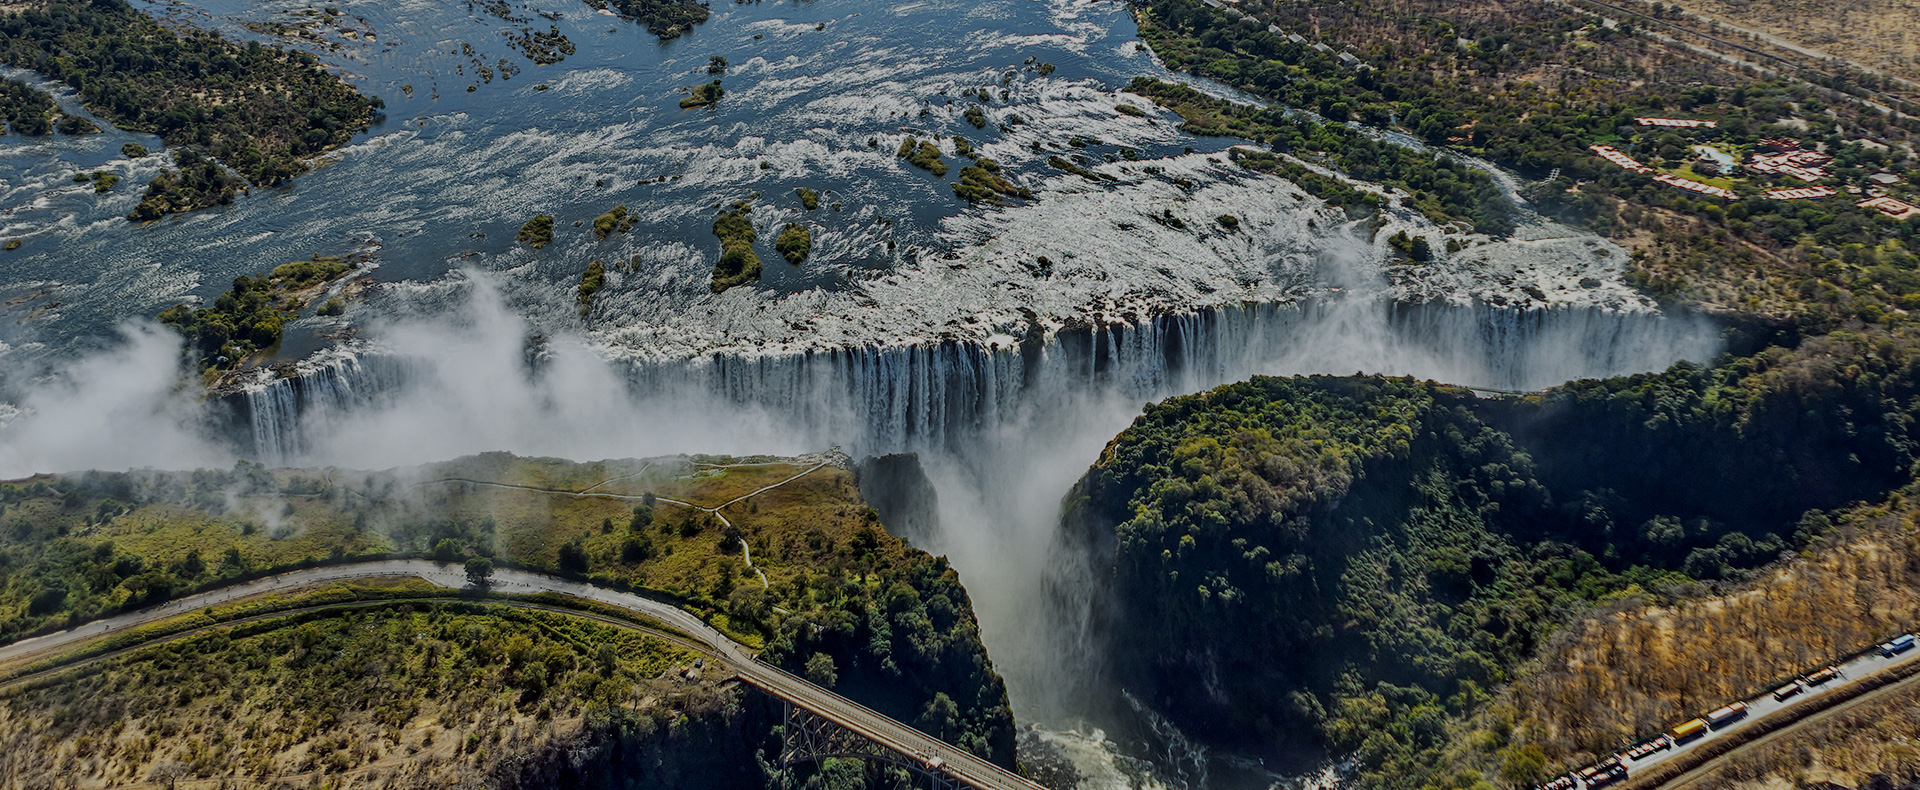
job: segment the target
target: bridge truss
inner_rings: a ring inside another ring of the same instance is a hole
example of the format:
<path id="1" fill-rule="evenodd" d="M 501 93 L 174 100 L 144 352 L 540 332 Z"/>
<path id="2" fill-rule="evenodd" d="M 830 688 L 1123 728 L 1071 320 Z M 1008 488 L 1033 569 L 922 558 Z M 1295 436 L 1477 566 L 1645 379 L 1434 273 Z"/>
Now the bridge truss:
<path id="1" fill-rule="evenodd" d="M 885 746 L 802 707 L 783 700 L 784 718 L 780 763 L 783 768 L 809 762 L 817 762 L 832 758 L 849 758 L 878 762 L 902 769 L 925 781 L 928 790 L 972 790 L 946 772 L 935 755 L 905 754 Z"/>

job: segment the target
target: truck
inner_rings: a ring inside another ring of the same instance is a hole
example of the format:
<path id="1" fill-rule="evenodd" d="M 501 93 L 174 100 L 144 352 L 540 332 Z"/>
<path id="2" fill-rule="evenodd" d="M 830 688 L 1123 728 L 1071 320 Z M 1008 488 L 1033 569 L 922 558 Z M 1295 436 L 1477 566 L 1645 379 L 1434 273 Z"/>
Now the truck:
<path id="1" fill-rule="evenodd" d="M 1616 758 L 1587 769 L 1580 774 L 1587 790 L 1596 790 L 1624 780 L 1629 776 L 1627 767 Z"/>
<path id="2" fill-rule="evenodd" d="M 1774 690 L 1771 694 L 1776 701 L 1784 701 L 1802 692 L 1804 688 L 1800 681 L 1794 680 Z"/>
<path id="3" fill-rule="evenodd" d="M 1708 724 L 1707 720 L 1703 718 L 1694 718 L 1675 727 L 1670 734 L 1676 744 L 1685 743 L 1702 736 L 1706 733 Z"/>
<path id="4" fill-rule="evenodd" d="M 1819 686 L 1838 678 L 1838 673 L 1835 667 L 1830 666 L 1806 676 L 1804 682 L 1808 686 Z"/>
<path id="5" fill-rule="evenodd" d="M 1889 658 L 1914 648 L 1916 643 L 1915 634 L 1907 633 L 1879 646 L 1879 650 L 1883 656 Z"/>
<path id="6" fill-rule="evenodd" d="M 1747 705 L 1743 702 L 1735 702 L 1711 712 L 1705 717 L 1709 726 L 1716 731 L 1723 728 L 1745 717 L 1748 712 Z"/>

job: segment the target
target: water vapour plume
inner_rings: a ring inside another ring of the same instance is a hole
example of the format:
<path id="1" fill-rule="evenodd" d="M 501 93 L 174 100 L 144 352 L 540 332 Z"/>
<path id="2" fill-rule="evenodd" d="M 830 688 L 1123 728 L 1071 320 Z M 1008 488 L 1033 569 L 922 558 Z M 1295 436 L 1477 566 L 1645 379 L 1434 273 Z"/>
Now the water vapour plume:
<path id="1" fill-rule="evenodd" d="M 0 427 L 0 478 L 15 478 L 41 472 L 152 467 L 175 469 L 231 466 L 234 456 L 207 432 L 197 383 L 182 376 L 180 337 L 166 329 L 146 321 L 122 325 L 119 346 L 86 356 L 27 385 L 28 390 L 13 401 L 18 411 Z"/>

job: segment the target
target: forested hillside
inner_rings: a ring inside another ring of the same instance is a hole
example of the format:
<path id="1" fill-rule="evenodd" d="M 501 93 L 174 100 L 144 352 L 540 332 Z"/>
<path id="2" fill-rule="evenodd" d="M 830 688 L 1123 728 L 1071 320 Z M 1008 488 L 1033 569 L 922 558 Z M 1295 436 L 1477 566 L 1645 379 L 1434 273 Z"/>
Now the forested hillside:
<path id="1" fill-rule="evenodd" d="M 677 458 L 580 464 L 496 453 L 381 474 L 336 470 L 268 470 L 252 464 L 189 473 L 139 472 L 41 476 L 0 486 L 0 638 L 6 641 L 281 569 L 392 556 L 423 556 L 454 563 L 477 557 L 667 597 L 759 651 L 762 658 L 1006 766 L 1013 764 L 1014 732 L 1006 691 L 980 642 L 969 598 L 954 569 L 892 536 L 858 494 L 849 471 L 824 460 Z"/>
<path id="2" fill-rule="evenodd" d="M 1263 378 L 1157 404 L 1110 444 L 1070 500 L 1068 527 L 1111 549 L 1106 635 L 1117 646 L 1113 669 L 1120 682 L 1205 740 L 1278 756 L 1304 748 L 1356 754 L 1366 786 L 1410 788 L 1456 780 L 1435 773 L 1456 732 L 1449 722 L 1477 713 L 1568 619 L 1602 601 L 1633 594 L 1683 595 L 1701 583 L 1728 583 L 1822 537 L 1832 524 L 1821 512 L 1878 499 L 1912 479 L 1920 360 L 1911 341 L 1881 333 L 1841 333 L 1709 369 L 1683 365 L 1663 373 L 1571 385 L 1521 399 L 1483 400 L 1461 390 L 1401 378 Z"/>

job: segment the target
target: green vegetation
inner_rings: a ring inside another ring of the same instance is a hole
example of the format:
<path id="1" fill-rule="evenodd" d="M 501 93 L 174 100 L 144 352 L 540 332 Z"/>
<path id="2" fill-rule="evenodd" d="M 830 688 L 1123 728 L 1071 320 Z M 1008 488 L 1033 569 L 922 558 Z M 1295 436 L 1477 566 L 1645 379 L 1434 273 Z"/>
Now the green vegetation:
<path id="1" fill-rule="evenodd" d="M 101 131 L 97 125 L 85 117 L 73 115 L 65 115 L 56 123 L 56 127 L 62 134 L 73 135 L 96 134 Z"/>
<path id="2" fill-rule="evenodd" d="M 1900 222 L 1857 202 L 1843 187 L 1880 191 L 1920 203 L 1920 162 L 1908 151 L 1920 124 L 1866 108 L 1828 91 L 1852 92 L 1854 76 L 1813 76 L 1821 86 L 1730 72 L 1721 61 L 1624 29 L 1605 28 L 1577 9 L 1536 0 L 1498 0 L 1466 5 L 1435 0 L 1282 3 L 1252 0 L 1227 13 L 1193 0 L 1157 0 L 1139 9 L 1142 36 L 1170 66 L 1224 82 L 1285 106 L 1314 111 L 1327 119 L 1390 129 L 1490 160 L 1530 178 L 1560 177 L 1525 189 L 1528 200 L 1547 215 L 1614 236 L 1634 251 L 1633 276 L 1651 294 L 1717 311 L 1760 314 L 1821 332 L 1855 321 L 1903 324 L 1920 303 L 1920 221 Z M 1412 192 L 1427 216 L 1480 220 L 1501 212 L 1475 177 L 1410 154 L 1372 163 L 1383 148 L 1348 130 L 1285 117 L 1268 108 L 1235 107 L 1174 87 L 1143 82 L 1146 92 L 1181 114 L 1194 130 L 1241 136 Z M 1765 190 L 1809 185 L 1797 179 L 1751 173 L 1715 178 L 1742 198 L 1732 202 L 1686 192 L 1608 163 L 1587 149 L 1591 144 L 1608 144 L 1657 169 L 1694 179 L 1689 145 L 1710 143 L 1739 157 L 1767 151 L 1760 141 L 1782 137 L 1833 156 L 1822 184 L 1842 191 L 1832 199 L 1766 200 Z M 1635 117 L 1677 117 L 1714 121 L 1716 129 L 1638 127 Z M 1867 180 L 1877 172 L 1897 177 L 1891 185 Z M 1289 32 L 1309 37 L 1304 45 L 1286 39 Z"/>
<path id="3" fill-rule="evenodd" d="M 588 266 L 584 272 L 578 290 L 578 302 L 580 314 L 584 318 L 590 310 L 592 297 L 605 286 L 605 266 L 602 261 L 594 260 Z"/>
<path id="4" fill-rule="evenodd" d="M 727 71 L 729 66 L 727 58 L 719 55 L 712 55 L 709 59 L 709 63 L 707 67 L 708 74 L 713 75 L 722 75 Z"/>
<path id="5" fill-rule="evenodd" d="M 0 704 L 0 743 L 13 757 L 11 776 L 26 781 L 63 777 L 115 784 L 219 777 L 266 785 L 302 776 L 345 784 L 386 768 L 411 778 L 405 786 L 446 786 L 478 773 L 498 787 L 529 787 L 562 780 L 570 786 L 623 786 L 623 780 L 683 784 L 689 776 L 749 783 L 762 778 L 751 754 L 764 744 L 769 707 L 689 676 L 696 655 L 656 637 L 579 618 L 490 604 L 448 601 L 285 616 L 143 648 L 10 693 Z"/>
<path id="6" fill-rule="evenodd" d="M 59 113 L 58 106 L 49 95 L 17 80 L 0 78 L 0 117 L 5 123 L 4 131 L 34 136 L 46 135 L 53 129 L 53 117 Z"/>
<path id="7" fill-rule="evenodd" d="M 596 239 L 603 241 L 615 232 L 622 233 L 630 232 L 639 220 L 638 212 L 630 212 L 626 205 L 618 205 L 612 209 L 596 218 L 593 223 L 593 227 Z"/>
<path id="8" fill-rule="evenodd" d="M 519 242 L 527 244 L 535 250 L 539 250 L 550 244 L 553 238 L 553 227 L 554 219 L 551 215 L 541 214 L 534 217 L 525 223 L 515 236 Z"/>
<path id="9" fill-rule="evenodd" d="M 1381 199 L 1378 195 L 1361 191 L 1340 180 L 1317 173 L 1296 161 L 1280 155 L 1236 150 L 1231 154 L 1234 161 L 1250 169 L 1287 179 L 1311 194 L 1335 206 L 1343 208 L 1351 219 L 1372 215 L 1380 209 Z"/>
<path id="10" fill-rule="evenodd" d="M 1411 205 L 1436 223 L 1465 222 L 1484 233 L 1498 236 L 1512 232 L 1515 208 L 1488 175 L 1464 163 L 1388 143 L 1343 126 L 1294 117 L 1277 108 L 1254 108 L 1211 97 L 1190 87 L 1146 78 L 1135 78 L 1128 91 L 1152 97 L 1187 120 L 1183 128 L 1197 134 L 1246 137 L 1270 142 L 1276 151 L 1312 158 L 1358 179 L 1386 184 L 1406 191 L 1414 196 Z"/>
<path id="11" fill-rule="evenodd" d="M 1134 117 L 1147 117 L 1147 113 L 1138 107 L 1127 104 L 1118 104 L 1114 109 L 1121 114 Z"/>
<path id="12" fill-rule="evenodd" d="M 949 168 L 943 159 L 939 147 L 932 142 L 924 142 L 908 136 L 902 143 L 897 152 L 898 157 L 907 159 L 909 163 L 940 177 L 944 177 Z"/>
<path id="13" fill-rule="evenodd" d="M 775 242 L 775 249 L 791 264 L 798 266 L 809 256 L 812 245 L 812 234 L 807 226 L 797 223 L 787 223 L 778 235 Z"/>
<path id="14" fill-rule="evenodd" d="M 1416 235 L 1410 236 L 1402 230 L 1388 238 L 1389 246 L 1397 252 L 1412 261 L 1419 262 L 1427 262 L 1432 260 L 1432 251 L 1429 243 L 1424 236 Z"/>
<path id="15" fill-rule="evenodd" d="M 684 109 L 711 106 L 724 97 L 725 92 L 720 80 L 716 79 L 712 82 L 692 87 L 690 95 L 679 100 L 679 106 Z"/>
<path id="16" fill-rule="evenodd" d="M 795 190 L 797 195 L 801 201 L 803 208 L 807 211 L 812 211 L 817 209 L 819 205 L 819 195 L 813 190 L 806 187 L 800 187 Z"/>
<path id="17" fill-rule="evenodd" d="M 964 120 L 977 129 L 984 129 L 987 123 L 986 117 L 982 109 L 977 105 L 969 105 L 963 113 Z"/>
<path id="18" fill-rule="evenodd" d="M 956 197 L 974 203 L 986 202 L 996 205 L 1003 205 L 1002 197 L 1032 198 L 1032 192 L 1026 188 L 1016 186 L 1000 175 L 1000 165 L 989 158 L 979 157 L 976 164 L 964 166 L 960 173 L 960 179 L 952 185 Z"/>
<path id="19" fill-rule="evenodd" d="M 252 44 L 238 45 L 214 33 L 162 25 L 120 0 L 80 3 L 47 3 L 0 16 L 0 62 L 48 75 L 75 88 L 89 110 L 123 128 L 157 133 L 169 146 L 199 148 L 255 185 L 274 186 L 308 170 L 303 159 L 344 143 L 368 125 L 380 101 L 364 97 L 305 53 Z M 187 173 L 174 179 L 171 189 L 149 190 L 150 197 L 167 197 L 147 202 L 131 218 L 142 221 L 154 218 L 151 214 L 195 209 L 231 200 L 232 192 L 213 181 Z M 198 160 L 181 165 L 190 170 Z"/>
<path id="20" fill-rule="evenodd" d="M 120 176 L 103 171 L 94 171 L 92 172 L 77 172 L 72 176 L 73 183 L 91 183 L 96 194 L 103 194 L 110 190 L 121 180 Z"/>
<path id="21" fill-rule="evenodd" d="M 263 278 L 236 277 L 233 287 L 215 299 L 213 306 L 195 309 L 181 304 L 159 313 L 159 320 L 187 337 L 190 353 L 197 355 L 197 367 L 202 370 L 219 370 L 241 365 L 258 353 L 278 346 L 284 323 L 293 319 L 324 286 L 357 268 L 338 256 L 315 256 L 313 260 L 283 264 Z"/>
<path id="22" fill-rule="evenodd" d="M 713 224 L 713 233 L 721 241 L 721 255 L 715 265 L 710 286 L 712 292 L 717 294 L 737 285 L 760 280 L 761 262 L 753 248 L 757 235 L 748 216 L 752 207 L 744 201 L 738 201 L 718 215 Z"/>
<path id="23" fill-rule="evenodd" d="M 1118 681 L 1144 698 L 1169 701 L 1164 711 L 1186 730 L 1210 742 L 1267 752 L 1311 745 L 1358 757 L 1366 787 L 1466 787 L 1479 780 L 1435 773 L 1442 754 L 1456 745 L 1454 721 L 1477 714 L 1569 616 L 1612 598 L 1738 579 L 1824 533 L 1824 511 L 1879 499 L 1913 479 L 1917 432 L 1906 407 L 1920 391 L 1920 342 L 1884 333 L 1840 333 L 1707 369 L 1681 365 L 1664 373 L 1576 383 L 1524 399 L 1484 400 L 1444 387 L 1397 379 L 1265 378 L 1155 405 L 1107 448 L 1070 500 L 1070 526 L 1089 539 L 1116 545 L 1110 568 L 1115 615 L 1110 626 Z"/>
<path id="24" fill-rule="evenodd" d="M 1049 166 L 1095 181 L 1115 181 L 1118 179 L 1110 174 L 1099 173 L 1086 169 L 1057 155 L 1048 157 Z"/>
<path id="25" fill-rule="evenodd" d="M 148 148 L 138 143 L 130 143 L 123 144 L 121 149 L 122 155 L 128 158 L 133 159 L 143 158 L 149 154 Z"/>
<path id="26" fill-rule="evenodd" d="M 844 469 L 774 463 L 775 459 L 677 458 L 580 464 L 495 453 L 396 472 L 278 469 L 243 463 L 228 471 L 99 473 L 38 477 L 0 487 L 0 640 L 8 640 L 281 568 L 408 553 L 455 565 L 475 558 L 592 580 L 603 586 L 646 589 L 667 598 L 758 649 L 763 659 L 798 673 L 830 665 L 836 690 L 880 711 L 937 732 L 957 744 L 1010 766 L 1014 737 L 1004 689 L 982 647 L 966 593 L 944 559 L 928 556 L 886 533 Z M 520 699 L 536 712 L 543 697 L 514 674 L 524 664 L 508 661 L 485 665 L 497 678 L 448 681 L 459 688 L 428 686 L 448 697 L 473 693 Z M 590 651 L 592 663 L 547 667 L 540 689 L 591 699 L 597 686 L 572 674 L 605 664 Z M 630 497 L 625 500 L 470 485 L 465 480 Z M 468 651 L 513 643 L 513 634 L 466 641 Z M 667 501 L 732 504 L 716 513 Z M 553 697 L 553 720 L 568 721 L 562 701 Z M 344 727 L 358 720 L 351 707 L 341 710 Z M 768 731 L 766 722 L 743 727 L 748 734 Z M 323 717 L 315 735 L 331 735 Z M 423 707 L 413 717 L 443 715 Z M 382 721 L 405 726 L 412 717 Z"/>
<path id="27" fill-rule="evenodd" d="M 710 13 L 706 6 L 691 0 L 584 0 L 588 5 L 596 9 L 612 11 L 625 18 L 645 23 L 649 31 L 664 40 L 672 39 L 691 31 L 693 27 L 707 20 Z"/>
<path id="28" fill-rule="evenodd" d="M 161 173 L 150 181 L 140 203 L 127 215 L 129 220 L 143 222 L 158 220 L 167 214 L 229 204 L 244 186 L 243 180 L 229 172 L 218 163 L 193 149 L 180 149 L 173 152 L 172 157 L 177 169 Z"/>

